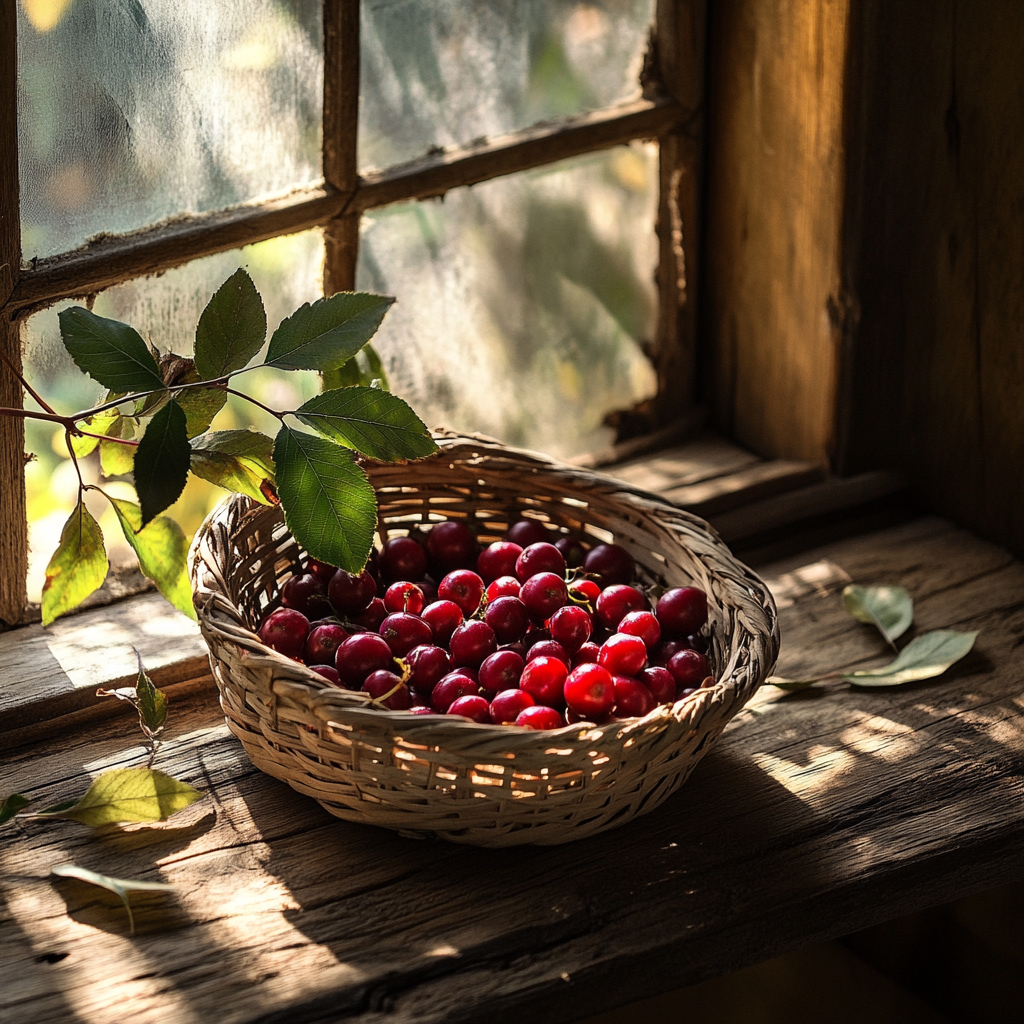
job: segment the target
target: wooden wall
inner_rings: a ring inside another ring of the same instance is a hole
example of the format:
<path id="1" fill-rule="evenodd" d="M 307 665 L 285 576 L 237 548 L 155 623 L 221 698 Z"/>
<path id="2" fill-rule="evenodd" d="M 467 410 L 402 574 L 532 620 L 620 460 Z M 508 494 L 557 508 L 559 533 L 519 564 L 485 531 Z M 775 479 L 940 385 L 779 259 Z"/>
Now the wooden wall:
<path id="1" fill-rule="evenodd" d="M 841 474 L 891 467 L 906 473 L 925 507 L 944 513 L 1024 556 L 1024 260 L 1024 1 L 1015 0 L 720 0 L 710 6 L 703 352 L 704 384 L 720 428 L 763 455 L 825 459 Z"/>

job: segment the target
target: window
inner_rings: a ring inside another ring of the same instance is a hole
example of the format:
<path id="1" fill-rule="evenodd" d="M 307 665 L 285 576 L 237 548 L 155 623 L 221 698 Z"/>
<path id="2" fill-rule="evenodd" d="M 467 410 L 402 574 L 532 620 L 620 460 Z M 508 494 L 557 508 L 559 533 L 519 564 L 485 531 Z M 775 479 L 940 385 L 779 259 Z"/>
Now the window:
<path id="1" fill-rule="evenodd" d="M 496 5 L 469 0 L 269 0 L 211 5 L 153 0 L 108 4 L 85 0 L 4 0 L 2 14 L 0 281 L 4 356 L 16 363 L 46 340 L 39 313 L 67 300 L 95 299 L 98 311 L 139 322 L 133 311 L 156 308 L 153 341 L 168 347 L 167 320 L 195 325 L 187 297 L 203 279 L 207 296 L 234 265 L 277 265 L 275 290 L 284 313 L 322 286 L 325 293 L 357 287 L 398 292 L 400 300 L 379 339 L 396 384 L 426 416 L 569 454 L 600 442 L 603 416 L 618 409 L 625 432 L 663 425 L 683 412 L 692 399 L 693 239 L 681 226 L 696 224 L 703 5 L 696 0 L 563 0 Z M 27 554 L 23 423 L 4 417 L 0 421 L 0 509 L 11 539 L 0 550 L 0 621 L 13 625 L 24 615 Z M 20 388 L 4 373 L 0 402 L 20 407 Z M 122 59 L 105 62 L 95 48 L 116 50 Z"/>

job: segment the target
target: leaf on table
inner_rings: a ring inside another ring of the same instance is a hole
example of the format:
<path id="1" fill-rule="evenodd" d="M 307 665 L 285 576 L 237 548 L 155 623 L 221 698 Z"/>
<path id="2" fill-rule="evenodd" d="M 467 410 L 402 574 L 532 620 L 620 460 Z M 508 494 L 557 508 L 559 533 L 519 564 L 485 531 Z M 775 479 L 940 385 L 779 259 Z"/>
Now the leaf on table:
<path id="1" fill-rule="evenodd" d="M 105 875 L 71 864 L 60 864 L 51 867 L 51 874 L 61 877 L 71 878 L 104 888 L 118 896 L 124 905 L 128 915 L 131 935 L 135 934 L 135 923 L 128 897 L 131 892 L 146 891 L 165 892 L 174 890 L 174 886 L 168 883 L 121 879 Z"/>
<path id="2" fill-rule="evenodd" d="M 239 429 L 215 432 L 198 438 L 192 442 L 191 469 L 196 475 L 228 490 L 245 494 L 264 504 L 269 504 L 264 488 L 264 482 L 274 483 L 273 440 L 266 435 L 253 430 Z"/>
<path id="3" fill-rule="evenodd" d="M 81 499 L 62 529 L 59 545 L 46 568 L 41 604 L 42 622 L 46 627 L 59 616 L 78 606 L 82 601 L 101 586 L 107 574 L 108 562 L 101 528 Z"/>
<path id="4" fill-rule="evenodd" d="M 221 285 L 204 310 L 197 325 L 194 357 L 196 370 L 203 380 L 217 379 L 243 367 L 258 353 L 266 338 L 267 319 L 262 300 L 252 280 L 244 269 L 239 269 Z"/>
<path id="5" fill-rule="evenodd" d="M 75 306 L 60 312 L 58 317 L 63 344 L 79 368 L 112 391 L 122 393 L 163 389 L 164 385 L 157 363 L 146 344 L 135 329 L 126 324 L 98 316 L 83 307 Z"/>
<path id="6" fill-rule="evenodd" d="M 978 635 L 978 631 L 964 632 L 938 630 L 914 638 L 891 663 L 879 669 L 845 673 L 840 678 L 861 687 L 888 687 L 927 679 L 939 676 L 971 650 Z"/>
<path id="7" fill-rule="evenodd" d="M 846 609 L 857 621 L 875 625 L 886 641 L 891 644 L 906 632 L 913 620 L 913 602 L 907 590 L 901 586 L 887 585 L 867 587 L 848 585 L 843 589 L 843 601 Z"/>
<path id="8" fill-rule="evenodd" d="M 192 601 L 191 587 L 186 564 L 188 544 L 181 527 L 169 517 L 159 516 L 143 527 L 141 507 L 122 499 L 116 499 L 104 494 L 115 510 L 124 536 L 138 556 L 140 568 L 144 575 L 154 581 L 162 595 L 175 607 L 194 620 L 196 615 Z"/>
<path id="9" fill-rule="evenodd" d="M 786 679 L 782 677 L 773 676 L 766 678 L 766 683 L 787 691 L 796 691 L 808 688 L 822 681 L 821 678 L 797 679 Z"/>
<path id="10" fill-rule="evenodd" d="M 377 516 L 376 495 L 365 474 L 357 464 L 351 451 L 329 441 L 282 426 L 275 441 L 274 456 L 277 487 L 288 527 L 311 556 L 354 573 L 361 572 L 371 548 Z"/>
<path id="11" fill-rule="evenodd" d="M 370 342 L 339 368 L 322 371 L 322 390 L 325 391 L 358 385 L 378 387 L 385 391 L 390 391 L 389 382 L 380 357 Z"/>
<path id="12" fill-rule="evenodd" d="M 12 818 L 25 807 L 29 805 L 31 801 L 26 797 L 19 793 L 15 793 L 3 799 L 0 803 L 0 825 L 4 824 Z"/>
<path id="13" fill-rule="evenodd" d="M 135 451 L 134 466 L 134 480 L 142 511 L 144 526 L 177 500 L 186 484 L 190 465 L 190 444 L 188 439 L 185 414 L 176 401 L 170 400 L 153 418 Z"/>
<path id="14" fill-rule="evenodd" d="M 294 412 L 298 419 L 329 439 L 380 461 L 396 461 L 421 458 L 434 453 L 438 450 L 425 424 L 402 399 L 378 388 L 365 386 L 352 386 L 315 395 Z"/>
<path id="15" fill-rule="evenodd" d="M 203 797 L 202 792 L 156 769 L 146 768 L 125 768 L 107 771 L 95 778 L 86 793 L 70 806 L 62 805 L 38 813 L 36 817 L 51 817 L 77 821 L 93 828 L 109 824 L 149 822 L 162 821 Z"/>
<path id="16" fill-rule="evenodd" d="M 342 292 L 309 304 L 304 304 L 280 324 L 271 339 L 265 364 L 282 369 L 310 369 L 324 372 L 343 365 L 365 345 L 376 331 L 394 298 L 366 293 Z"/>

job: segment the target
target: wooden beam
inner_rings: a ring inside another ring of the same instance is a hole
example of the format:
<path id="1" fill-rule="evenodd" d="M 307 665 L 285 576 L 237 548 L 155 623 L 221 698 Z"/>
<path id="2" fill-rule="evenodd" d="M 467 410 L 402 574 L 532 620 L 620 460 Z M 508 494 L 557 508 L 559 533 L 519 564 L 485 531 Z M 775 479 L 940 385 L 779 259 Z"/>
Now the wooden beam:
<path id="1" fill-rule="evenodd" d="M 440 196 L 452 189 L 625 143 L 635 139 L 660 137 L 686 121 L 691 114 L 672 98 L 661 98 L 654 100 L 644 99 L 552 123 L 539 124 L 504 136 L 430 154 L 417 160 L 365 175 L 350 205 L 350 210 L 363 211 L 397 202 Z"/>
<path id="2" fill-rule="evenodd" d="M 0 0 L 0 305 L 18 285 L 21 259 L 17 121 L 17 21 L 15 0 Z M 24 427 L 23 420 L 0 416 L 0 518 L 5 534 L 0 550 L 0 625 L 13 625 L 19 621 L 25 609 L 28 541 L 24 476 Z M 19 327 L 0 311 L 0 354 L 20 371 L 21 357 Z M 0 406 L 22 408 L 22 388 L 9 368 L 0 365 Z"/>

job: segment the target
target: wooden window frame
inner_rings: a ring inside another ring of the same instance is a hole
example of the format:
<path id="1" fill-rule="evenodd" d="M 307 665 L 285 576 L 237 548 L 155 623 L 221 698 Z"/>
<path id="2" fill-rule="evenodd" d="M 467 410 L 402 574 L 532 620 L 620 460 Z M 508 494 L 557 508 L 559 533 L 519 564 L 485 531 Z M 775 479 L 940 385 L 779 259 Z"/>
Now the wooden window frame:
<path id="1" fill-rule="evenodd" d="M 357 161 L 360 3 L 356 0 L 324 0 L 323 186 L 291 194 L 287 198 L 205 214 L 111 238 L 22 267 L 17 141 L 17 0 L 0 0 L 0 235 L 0 353 L 21 370 L 20 322 L 32 313 L 65 298 L 87 296 L 124 281 L 158 273 L 208 255 L 316 227 L 325 229 L 324 294 L 354 288 L 361 213 L 390 204 L 445 195 L 447 191 L 643 138 L 659 141 L 658 272 L 658 328 L 652 357 L 659 382 L 652 420 L 660 427 L 688 413 L 694 402 L 697 229 L 702 158 L 705 0 L 659 0 L 644 75 L 644 99 L 552 123 L 528 127 L 501 137 L 458 147 L 360 176 Z M 0 519 L 8 534 L 0 550 L 0 627 L 24 622 L 28 556 L 23 421 L 0 416 Z M 23 393 L 11 373 L 0 373 L 0 404 L 21 409 Z"/>

